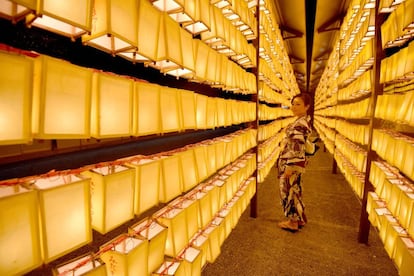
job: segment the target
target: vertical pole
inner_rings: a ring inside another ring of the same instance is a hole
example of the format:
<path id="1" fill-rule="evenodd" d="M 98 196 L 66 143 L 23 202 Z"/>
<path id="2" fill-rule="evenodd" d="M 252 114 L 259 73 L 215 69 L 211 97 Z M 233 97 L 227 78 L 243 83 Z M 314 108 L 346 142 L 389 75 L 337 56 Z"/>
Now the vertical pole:
<path id="1" fill-rule="evenodd" d="M 375 0 L 375 31 L 373 47 L 374 62 L 372 76 L 371 75 L 372 90 L 371 94 L 370 119 L 369 126 L 368 151 L 364 183 L 364 187 L 361 210 L 358 238 L 358 242 L 367 244 L 369 235 L 370 223 L 368 219 L 368 214 L 366 210 L 367 200 L 368 193 L 373 190 L 372 184 L 370 183 L 369 178 L 371 167 L 371 162 L 374 157 L 374 153 L 372 150 L 372 139 L 375 120 L 375 108 L 378 95 L 382 94 L 382 86 L 380 83 L 381 60 L 383 56 L 381 33 L 381 26 L 384 20 L 384 17 L 378 13 L 378 9 L 380 0 Z"/>
<path id="2" fill-rule="evenodd" d="M 256 15 L 257 29 L 256 27 L 257 39 L 253 40 L 253 44 L 256 50 L 256 66 L 253 70 L 256 78 L 256 93 L 252 95 L 252 99 L 255 103 L 256 109 L 256 114 L 255 127 L 257 131 L 256 134 L 256 146 L 255 150 L 256 158 L 256 169 L 255 173 L 256 181 L 256 191 L 251 200 L 250 205 L 250 216 L 256 219 L 257 215 L 257 205 L 258 183 L 258 169 L 259 159 L 258 144 L 259 140 L 258 139 L 259 117 L 259 99 L 258 95 L 259 91 L 259 51 L 260 41 L 259 43 L 260 35 L 260 5 L 258 0 L 256 8 Z"/>

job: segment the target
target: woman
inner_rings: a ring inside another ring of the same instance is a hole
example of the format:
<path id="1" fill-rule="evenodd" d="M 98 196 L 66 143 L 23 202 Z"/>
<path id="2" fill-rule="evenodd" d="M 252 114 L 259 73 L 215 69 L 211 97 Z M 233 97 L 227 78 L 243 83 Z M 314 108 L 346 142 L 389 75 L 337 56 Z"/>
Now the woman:
<path id="1" fill-rule="evenodd" d="M 298 118 L 286 128 L 286 136 L 282 143 L 284 146 L 278 160 L 279 182 L 280 195 L 284 213 L 288 220 L 278 223 L 279 227 L 286 230 L 295 231 L 304 226 L 307 220 L 304 211 L 304 205 L 302 201 L 302 181 L 301 176 L 305 169 L 306 162 L 305 149 L 305 143 L 308 136 L 311 132 L 311 127 L 309 123 L 309 118 L 307 113 L 311 104 L 311 98 L 309 94 L 302 93 L 294 96 L 291 102 L 291 109 L 294 115 Z"/>

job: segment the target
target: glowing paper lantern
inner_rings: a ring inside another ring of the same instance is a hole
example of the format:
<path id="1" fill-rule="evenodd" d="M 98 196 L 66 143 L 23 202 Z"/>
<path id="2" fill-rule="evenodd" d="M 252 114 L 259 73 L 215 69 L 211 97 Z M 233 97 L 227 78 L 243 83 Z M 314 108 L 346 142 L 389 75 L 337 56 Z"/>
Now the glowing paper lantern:
<path id="1" fill-rule="evenodd" d="M 137 0 L 138 7 L 136 16 L 138 21 L 136 26 L 137 28 L 137 43 L 138 47 L 127 47 L 126 50 L 118 50 L 117 54 L 122 57 L 134 62 L 138 62 L 155 61 L 157 54 L 157 47 L 153 46 L 158 44 L 160 24 L 161 23 L 162 13 L 149 2 L 151 1 L 143 0 Z M 99 41 L 102 45 L 106 42 L 105 48 L 109 48 L 110 46 L 106 40 L 100 37 Z M 119 48 L 125 43 L 118 42 Z M 133 17 L 135 17 L 134 10 L 131 10 Z M 135 5 L 135 3 L 129 2 L 129 4 Z M 129 26 L 134 30 L 134 26 Z M 113 41 L 117 42 L 117 38 Z"/>
<path id="2" fill-rule="evenodd" d="M 185 276 L 196 276 L 201 275 L 201 268 L 202 254 L 201 250 L 198 249 L 194 247 L 190 246 L 185 249 L 181 252 L 179 254 L 180 259 L 182 259 L 185 272 Z"/>
<path id="3" fill-rule="evenodd" d="M 199 183 L 198 172 L 196 161 L 195 157 L 194 148 L 189 148 L 176 154 L 179 155 L 181 172 L 183 179 L 183 190 L 184 192 L 188 191 L 194 187 Z"/>
<path id="4" fill-rule="evenodd" d="M 185 265 L 184 267 L 183 262 L 176 259 L 170 259 L 168 258 L 152 275 L 157 276 L 155 275 L 164 276 L 186 276 Z"/>
<path id="5" fill-rule="evenodd" d="M 138 215 L 151 208 L 157 205 L 159 201 L 159 189 L 161 174 L 160 164 L 160 160 L 155 158 L 152 159 L 144 158 L 138 160 L 134 161 L 128 163 L 128 167 L 129 166 L 135 167 L 135 185 L 134 192 L 135 190 L 134 203 L 134 213 Z"/>
<path id="6" fill-rule="evenodd" d="M 161 18 L 160 28 L 158 33 L 159 35 L 158 43 L 153 47 L 157 46 L 157 54 L 154 62 L 146 63 L 150 66 L 160 70 L 163 74 L 171 70 L 177 69 L 183 65 L 183 55 L 181 45 L 181 36 L 180 28 L 179 24 L 172 19 L 168 14 L 164 13 Z"/>
<path id="7" fill-rule="evenodd" d="M 166 241 L 165 251 L 164 252 L 166 256 L 174 257 L 178 256 L 178 253 L 183 250 L 188 243 L 189 239 L 187 225 L 187 218 L 185 210 L 180 208 L 176 208 L 171 206 L 167 206 L 154 214 L 155 218 L 168 228 L 167 240 Z"/>
<path id="8" fill-rule="evenodd" d="M 136 235 L 123 234 L 103 245 L 100 249 L 104 251 L 101 255 L 102 260 L 106 263 L 106 267 L 108 275 L 126 275 L 146 275 L 148 271 L 148 240 L 147 240 Z"/>
<path id="9" fill-rule="evenodd" d="M 22 19 L 28 14 L 32 12 L 33 11 L 25 6 L 21 5 L 20 5 L 16 3 L 9 0 L 3 0 L 1 1 L 0 2 L 0 17 L 2 17 L 11 21 L 14 23 Z M 34 3 L 38 0 L 32 0 L 32 1 Z M 36 5 L 33 3 L 33 7 Z"/>
<path id="10" fill-rule="evenodd" d="M 36 61 L 37 73 L 41 81 L 36 82 L 40 86 L 35 88 L 33 98 L 33 106 L 32 125 L 35 138 L 44 139 L 62 139 L 85 138 L 90 138 L 90 121 L 92 70 L 74 65 L 65 61 L 45 56 L 40 56 Z"/>
<path id="11" fill-rule="evenodd" d="M 109 165 L 100 167 L 87 171 L 83 172 L 83 174 L 91 178 L 93 183 L 91 192 L 92 196 L 92 227 L 97 231 L 104 234 L 116 228 L 134 217 L 134 198 L 135 172 L 133 168 L 117 165 Z"/>
<path id="12" fill-rule="evenodd" d="M 167 235 L 167 227 L 155 220 L 150 218 L 146 218 L 134 225 L 129 229 L 129 232 L 143 237 L 148 240 L 148 275 L 155 271 L 163 263 L 164 259 L 164 252 L 166 243 Z"/>
<path id="13" fill-rule="evenodd" d="M 30 121 L 31 99 L 33 84 L 33 60 L 25 56 L 9 53 L 0 52 L 0 62 L 2 65 L 0 69 L 0 128 L 3 130 L 0 134 L 0 145 L 10 144 L 27 143 L 31 138 L 31 125 Z"/>
<path id="14" fill-rule="evenodd" d="M 33 190 L 28 190 L 17 185 L 15 186 L 0 186 L 0 220 L 2 225 L 0 229 L 0 274 L 5 275 L 12 275 L 23 274 L 28 272 L 42 264 L 40 233 L 38 214 L 39 205 L 37 192 Z"/>
<path id="15" fill-rule="evenodd" d="M 413 216 L 414 204 L 414 193 L 411 189 L 411 191 L 403 191 L 401 195 L 401 199 L 399 211 L 397 215 L 399 219 L 400 224 L 406 229 L 408 229 L 410 221 Z M 412 232 L 411 235 L 413 234 Z"/>
<path id="16" fill-rule="evenodd" d="M 62 264 L 58 266 L 54 269 L 54 275 L 68 275 L 79 276 L 83 275 L 92 276 L 107 276 L 107 271 L 105 263 L 99 258 L 95 257 L 91 255 L 85 255 L 87 256 L 82 256 L 74 259 L 66 263 Z"/>
<path id="17" fill-rule="evenodd" d="M 191 246 L 201 251 L 201 267 L 205 267 L 204 266 L 207 262 L 207 255 L 209 251 L 209 247 L 208 238 L 206 235 L 204 235 L 202 230 L 200 230 L 191 240 L 190 242 Z"/>
<path id="18" fill-rule="evenodd" d="M 173 155 L 171 156 L 163 156 L 161 161 L 162 177 L 162 181 L 160 182 L 159 193 L 159 202 L 165 203 L 170 201 L 181 194 L 183 190 L 182 185 L 182 176 L 180 168 L 180 161 L 178 155 Z"/>
<path id="19" fill-rule="evenodd" d="M 92 30 L 90 34 L 86 34 L 82 36 L 82 42 L 98 49 L 114 55 L 114 54 L 136 48 L 138 45 L 138 18 L 138 1 L 132 0 L 128 0 L 120 2 L 116 1 L 94 0 L 94 16 L 92 24 Z"/>
<path id="20" fill-rule="evenodd" d="M 137 126 L 135 130 L 135 135 L 140 136 L 161 133 L 160 93 L 160 86 L 153 84 L 140 82 L 136 82 L 136 91 L 137 95 L 135 104 L 134 105 L 138 111 L 138 122 Z"/>
<path id="21" fill-rule="evenodd" d="M 96 138 L 127 137 L 132 136 L 133 92 L 134 84 L 132 80 L 128 78 L 111 74 L 95 72 L 93 76 L 92 97 L 92 114 L 91 135 Z"/>
<path id="22" fill-rule="evenodd" d="M 91 215 L 90 212 L 91 207 L 90 198 L 90 179 L 77 175 L 69 174 L 69 175 L 40 178 L 35 181 L 34 187 L 39 190 L 41 224 L 42 234 L 42 250 L 44 261 L 47 263 L 72 251 L 92 241 Z"/>
<path id="23" fill-rule="evenodd" d="M 392 259 L 394 259 L 395 253 L 396 241 L 399 236 L 405 237 L 409 236 L 407 232 L 404 228 L 397 224 L 388 224 L 384 241 L 384 247 L 386 251 L 391 258 Z"/>
<path id="24" fill-rule="evenodd" d="M 195 65 L 194 56 L 194 47 L 193 38 L 191 34 L 182 28 L 180 28 L 181 47 L 182 55 L 182 63 L 180 67 L 168 71 L 165 73 L 178 77 L 182 77 L 188 79 L 192 79 L 194 76 Z"/>
<path id="25" fill-rule="evenodd" d="M 182 123 L 183 129 L 196 129 L 196 103 L 195 94 L 191 91 L 184 90 L 180 90 L 180 99 L 181 109 L 182 113 L 180 114 L 182 117 Z"/>
<path id="26" fill-rule="evenodd" d="M 206 129 L 207 127 L 207 109 L 208 97 L 204 95 L 198 94 L 196 94 L 196 123 L 197 129 Z"/>
<path id="27" fill-rule="evenodd" d="M 175 207 L 173 208 L 177 208 L 184 209 L 186 214 L 187 228 L 188 237 L 191 238 L 199 229 L 199 212 L 200 214 L 199 207 L 200 207 L 197 198 L 192 198 L 185 196 L 187 197 L 180 197 L 170 203 L 169 205 Z"/>
<path id="28" fill-rule="evenodd" d="M 199 180 L 200 181 L 202 181 L 206 179 L 209 175 L 207 164 L 207 159 L 206 146 L 201 144 L 197 144 L 194 148 L 195 159 L 196 161 Z"/>
<path id="29" fill-rule="evenodd" d="M 93 1 L 91 0 L 83 1 L 85 0 L 73 0 L 69 2 L 57 2 L 53 0 L 38 0 L 36 6 L 36 13 L 31 14 L 26 17 L 26 23 L 44 29 L 72 38 L 72 40 L 86 33 L 89 33 L 92 29 L 92 19 Z M 27 0 L 18 0 L 15 2 L 27 3 Z"/>
<path id="30" fill-rule="evenodd" d="M 182 110 L 180 109 L 181 105 L 179 105 L 178 99 L 179 95 L 178 90 L 166 87 L 161 89 L 160 98 L 161 123 L 162 129 L 161 127 L 163 133 L 182 131 L 182 127 L 180 118 L 180 114 L 182 114 Z"/>
<path id="31" fill-rule="evenodd" d="M 189 195 L 192 198 L 196 198 L 198 202 L 199 207 L 198 208 L 199 213 L 198 216 L 198 222 L 199 228 L 204 228 L 211 221 L 212 217 L 212 210 L 211 195 L 207 191 L 203 191 L 202 185 L 198 186 L 195 191 Z"/>
<path id="32" fill-rule="evenodd" d="M 396 265 L 399 270 L 400 275 L 410 275 L 409 271 L 405 271 L 405 270 L 407 266 L 409 268 L 410 264 L 413 264 L 414 250 L 414 241 L 409 237 L 399 236 L 396 238 L 395 245 L 394 260 Z M 406 274 L 402 274 L 404 270 Z"/>

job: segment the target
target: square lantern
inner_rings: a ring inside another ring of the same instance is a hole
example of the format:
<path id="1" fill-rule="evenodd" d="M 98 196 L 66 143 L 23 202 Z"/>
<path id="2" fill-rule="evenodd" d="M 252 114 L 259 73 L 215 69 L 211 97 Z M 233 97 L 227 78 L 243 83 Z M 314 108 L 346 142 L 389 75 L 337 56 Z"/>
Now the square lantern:
<path id="1" fill-rule="evenodd" d="M 100 247 L 101 252 L 102 250 L 101 259 L 106 263 L 107 275 L 113 275 L 125 276 L 130 275 L 146 275 L 148 272 L 148 240 L 136 235 L 122 234 Z"/>
<path id="2" fill-rule="evenodd" d="M 162 133 L 177 132 L 182 130 L 181 120 L 180 120 L 182 112 L 180 108 L 181 106 L 178 101 L 179 99 L 179 90 L 167 87 L 163 87 L 161 90 L 160 97 L 161 124 Z"/>
<path id="3" fill-rule="evenodd" d="M 21 275 L 30 271 L 41 265 L 43 261 L 41 253 L 40 228 L 38 216 L 39 203 L 37 191 L 27 189 L 16 184 L 15 186 L 0 186 L 0 219 L 1 223 L 0 232 L 0 275 Z"/>
<path id="4" fill-rule="evenodd" d="M 406 269 L 404 268 L 410 266 L 410 264 L 414 263 L 413 261 L 414 257 L 414 241 L 411 237 L 398 236 L 396 239 L 395 244 L 394 261 L 400 273 L 399 275 L 410 275 L 409 273 L 403 274 L 401 272 Z"/>
<path id="5" fill-rule="evenodd" d="M 169 206 L 176 208 L 184 209 L 186 214 L 187 228 L 188 237 L 191 238 L 199 229 L 199 217 L 200 209 L 199 211 L 200 206 L 197 198 L 195 197 L 189 197 L 185 196 L 187 197 L 180 197 L 170 203 Z"/>
<path id="6" fill-rule="evenodd" d="M 198 170 L 196 162 L 195 154 L 194 149 L 193 147 L 188 147 L 188 148 L 181 152 L 175 154 L 179 156 L 180 162 L 180 166 L 182 177 L 183 183 L 183 192 L 186 192 L 190 190 L 194 187 L 199 183 Z"/>
<path id="7" fill-rule="evenodd" d="M 57 266 L 53 271 L 53 275 L 58 275 L 89 276 L 106 276 L 107 274 L 106 264 L 99 258 L 90 254 L 88 254 L 71 260 L 66 263 Z"/>
<path id="8" fill-rule="evenodd" d="M 165 13 L 164 13 L 161 18 L 160 28 L 158 33 L 159 35 L 158 43 L 153 46 L 157 48 L 157 53 L 154 62 L 149 62 L 146 64 L 157 69 L 162 73 L 165 73 L 171 70 L 177 69 L 183 66 L 183 56 L 181 42 L 181 36 L 180 25 Z"/>
<path id="9" fill-rule="evenodd" d="M 135 136 L 141 136 L 161 133 L 161 121 L 160 98 L 160 93 L 161 87 L 155 84 L 140 82 L 135 82 L 136 86 L 135 87 L 137 96 L 134 105 L 138 112 L 138 122 L 135 131 Z"/>
<path id="10" fill-rule="evenodd" d="M 201 267 L 204 267 L 207 262 L 207 255 L 209 251 L 209 245 L 208 238 L 207 236 L 203 234 L 203 230 L 200 230 L 191 240 L 190 242 L 191 246 L 201 251 Z"/>
<path id="11" fill-rule="evenodd" d="M 93 74 L 92 97 L 92 112 L 91 135 L 96 138 L 128 137 L 132 135 L 133 94 L 134 84 L 133 80 L 129 78 L 112 74 L 100 72 L 96 72 Z"/>
<path id="12" fill-rule="evenodd" d="M 202 41 L 195 39 L 193 41 L 194 56 L 196 61 L 195 64 L 195 76 L 193 80 L 193 81 L 200 82 L 204 82 L 206 79 L 207 71 L 208 69 L 207 64 L 208 60 L 208 56 L 211 50 L 211 48 L 206 44 Z"/>
<path id="13" fill-rule="evenodd" d="M 75 139 L 90 138 L 91 89 L 92 85 L 92 70 L 74 65 L 66 61 L 46 56 L 40 56 L 36 61 L 36 71 L 35 75 L 39 78 L 34 89 L 33 102 L 32 125 L 34 138 L 43 139 Z"/>
<path id="14" fill-rule="evenodd" d="M 186 16 L 185 17 L 190 19 L 182 23 L 185 29 L 194 35 L 197 35 L 210 29 L 211 20 L 210 15 L 210 0 L 176 0 L 184 7 L 183 12 Z M 173 16 L 174 19 L 174 15 Z"/>
<path id="15" fill-rule="evenodd" d="M 143 1 L 127 0 L 121 2 L 112 0 L 94 0 L 93 12 L 94 12 L 91 32 L 82 36 L 82 42 L 87 45 L 94 47 L 100 50 L 114 55 L 117 53 L 137 48 L 138 44 L 138 4 Z"/>
<path id="16" fill-rule="evenodd" d="M 204 180 L 208 177 L 209 177 L 209 173 L 207 165 L 207 153 L 206 146 L 202 144 L 199 143 L 194 146 L 194 151 L 197 168 L 199 180 L 200 182 Z"/>
<path id="17" fill-rule="evenodd" d="M 28 14 L 32 12 L 32 10 L 24 5 L 20 5 L 10 0 L 1 0 L 0 3 L 0 17 L 4 18 L 11 21 L 14 24 L 22 19 Z M 37 0 L 32 0 L 33 4 Z"/>
<path id="18" fill-rule="evenodd" d="M 186 272 L 185 267 L 183 261 L 173 258 L 167 258 L 163 264 L 154 272 L 151 274 L 154 276 L 186 276 Z"/>
<path id="19" fill-rule="evenodd" d="M 168 256 L 173 257 L 177 257 L 179 252 L 184 249 L 187 244 L 189 243 L 189 239 L 187 225 L 187 218 L 185 210 L 177 207 L 167 205 L 167 206 L 155 213 L 153 217 L 168 228 L 168 232 L 164 254 Z"/>
<path id="20" fill-rule="evenodd" d="M 156 220 L 151 218 L 146 218 L 135 224 L 129 228 L 129 232 L 143 237 L 148 240 L 148 270 L 147 275 L 149 275 L 155 271 L 162 264 L 164 260 L 164 253 L 166 244 L 168 228 Z"/>
<path id="21" fill-rule="evenodd" d="M 128 167 L 129 166 L 135 167 L 135 185 L 134 192 L 135 190 L 134 201 L 134 214 L 139 215 L 151 208 L 159 204 L 159 188 L 161 176 L 161 164 L 160 159 L 153 157 L 155 158 L 141 158 L 127 163 Z"/>
<path id="22" fill-rule="evenodd" d="M 202 267 L 201 265 L 202 259 L 202 251 L 192 246 L 189 246 L 179 253 L 179 257 L 183 262 L 185 273 L 186 276 L 196 276 L 201 275 L 201 271 Z"/>
<path id="23" fill-rule="evenodd" d="M 210 129 L 214 129 L 218 126 L 217 123 L 217 112 L 218 114 L 217 107 L 217 102 L 216 98 L 210 97 L 207 98 L 206 119 L 206 128 Z"/>
<path id="24" fill-rule="evenodd" d="M 160 25 L 161 23 L 162 13 L 149 2 L 151 1 L 143 0 L 138 0 L 137 19 L 137 48 L 132 48 L 128 47 L 124 50 L 117 51 L 117 54 L 122 57 L 133 62 L 143 62 L 154 61 L 157 56 L 157 49 L 156 45 L 158 44 L 159 36 Z M 105 48 L 110 49 L 108 42 Z M 101 37 L 102 42 L 99 43 L 103 44 L 104 41 Z M 134 5 L 136 3 L 129 2 Z M 133 29 L 135 27 L 129 26 Z M 131 10 L 132 12 L 135 10 Z M 121 45 L 118 47 L 119 49 Z"/>
<path id="25" fill-rule="evenodd" d="M 198 228 L 203 228 L 211 221 L 212 215 L 211 200 L 211 196 L 208 192 L 204 191 L 203 190 L 203 184 L 201 184 L 198 186 L 185 196 L 185 197 L 190 199 L 192 200 L 196 200 L 198 206 L 197 207 L 198 215 L 197 213 L 198 223 Z"/>
<path id="26" fill-rule="evenodd" d="M 188 129 L 192 130 L 197 128 L 196 121 L 196 97 L 194 92 L 186 90 L 180 90 L 180 97 L 179 95 L 180 102 L 179 102 L 181 106 L 180 108 L 182 112 L 180 115 L 181 117 L 182 122 L 182 126 L 184 130 L 188 130 Z"/>
<path id="27" fill-rule="evenodd" d="M 33 186 L 39 191 L 40 206 L 42 251 L 44 260 L 47 263 L 91 242 L 92 240 L 90 188 L 91 184 L 91 180 L 81 175 L 67 174 L 69 175 L 59 175 L 36 179 Z"/>
<path id="28" fill-rule="evenodd" d="M 181 67 L 166 71 L 167 74 L 174 76 L 178 78 L 180 77 L 188 79 L 192 79 L 194 77 L 195 65 L 194 52 L 195 54 L 194 47 L 193 38 L 191 34 L 182 28 L 180 28 L 181 49 L 182 53 L 182 62 Z"/>
<path id="29" fill-rule="evenodd" d="M 31 140 L 31 104 L 34 71 L 33 62 L 31 58 L 13 53 L 0 52 L 0 62 L 2 65 L 0 68 L 0 129 L 2 129 L 0 136 L 0 145 L 26 143 Z"/>
<path id="30" fill-rule="evenodd" d="M 160 183 L 159 192 L 159 201 L 163 203 L 167 203 L 181 194 L 183 190 L 182 183 L 182 173 L 180 169 L 180 160 L 178 155 L 173 155 L 169 156 L 162 156 L 161 161 L 162 179 Z"/>
<path id="31" fill-rule="evenodd" d="M 91 170 L 83 172 L 83 174 L 91 178 L 92 182 L 91 192 L 92 208 L 92 228 L 102 234 L 104 234 L 112 230 L 130 220 L 134 217 L 134 198 L 135 172 L 133 168 L 119 165 L 106 165 L 104 166 L 95 168 Z"/>
<path id="32" fill-rule="evenodd" d="M 55 33 L 69 37 L 74 40 L 84 34 L 91 32 L 92 28 L 93 6 L 93 0 L 74 0 L 61 2 L 57 2 L 53 0 L 38 0 L 36 4 L 36 9 L 35 13 L 29 14 L 26 18 L 26 23 Z M 29 1 L 25 0 L 13 0 L 13 1 L 24 5 Z"/>
<path id="33" fill-rule="evenodd" d="M 208 117 L 207 110 L 208 96 L 203 95 L 199 94 L 196 94 L 196 123 L 197 129 L 206 129 L 207 127 L 207 115 Z"/>
<path id="34" fill-rule="evenodd" d="M 395 253 L 396 241 L 399 236 L 404 237 L 409 237 L 408 233 L 407 232 L 404 228 L 397 224 L 388 224 L 384 241 L 383 241 L 385 249 L 391 259 L 394 259 L 395 255 Z"/>
<path id="35" fill-rule="evenodd" d="M 411 218 L 414 217 L 413 211 L 414 209 L 414 192 L 413 190 L 409 190 L 407 191 L 403 191 L 401 195 L 401 199 L 399 211 L 397 215 L 400 223 L 404 228 L 408 229 Z M 411 233 L 411 235 L 414 235 L 414 233 Z"/>

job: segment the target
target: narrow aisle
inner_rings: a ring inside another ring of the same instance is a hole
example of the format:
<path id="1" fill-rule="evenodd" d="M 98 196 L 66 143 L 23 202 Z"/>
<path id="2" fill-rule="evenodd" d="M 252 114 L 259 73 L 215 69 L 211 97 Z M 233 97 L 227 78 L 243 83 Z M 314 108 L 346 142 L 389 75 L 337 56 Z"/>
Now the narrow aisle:
<path id="1" fill-rule="evenodd" d="M 245 211 L 236 227 L 222 246 L 222 252 L 213 264 L 208 264 L 202 272 L 202 276 L 233 275 L 259 276 L 266 275 L 383 275 L 391 276 L 399 273 L 385 251 L 383 246 L 375 229 L 371 228 L 368 245 L 357 243 L 361 204 L 340 172 L 335 175 L 331 173 L 332 167 L 332 156 L 329 152 L 325 152 L 321 149 L 310 161 L 304 176 L 303 195 L 308 220 L 308 224 L 298 232 L 292 233 L 278 228 L 276 223 L 284 219 L 279 202 L 279 198 L 276 183 L 276 168 L 272 169 L 265 182 L 258 185 L 258 218 L 250 218 L 250 205 Z"/>

